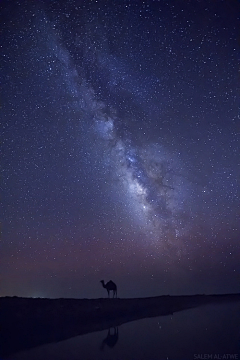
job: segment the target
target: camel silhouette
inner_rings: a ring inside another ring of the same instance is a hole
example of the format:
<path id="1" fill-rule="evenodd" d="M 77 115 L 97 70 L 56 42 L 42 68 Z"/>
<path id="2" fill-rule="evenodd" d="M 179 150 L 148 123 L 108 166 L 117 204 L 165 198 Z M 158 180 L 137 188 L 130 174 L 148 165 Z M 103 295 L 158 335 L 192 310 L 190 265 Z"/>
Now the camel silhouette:
<path id="1" fill-rule="evenodd" d="M 114 327 L 113 330 L 113 332 L 111 332 L 111 328 L 108 329 L 108 333 L 106 338 L 102 341 L 102 343 L 100 347 L 101 351 L 102 349 L 103 351 L 106 344 L 109 348 L 113 348 L 116 344 L 118 340 L 118 327 Z"/>
<path id="2" fill-rule="evenodd" d="M 106 288 L 106 289 L 108 293 L 108 297 L 110 297 L 110 291 L 113 291 L 113 298 L 116 297 L 117 297 L 117 287 L 115 283 L 111 280 L 105 284 L 104 280 L 99 281 L 101 282 L 103 287 Z"/>

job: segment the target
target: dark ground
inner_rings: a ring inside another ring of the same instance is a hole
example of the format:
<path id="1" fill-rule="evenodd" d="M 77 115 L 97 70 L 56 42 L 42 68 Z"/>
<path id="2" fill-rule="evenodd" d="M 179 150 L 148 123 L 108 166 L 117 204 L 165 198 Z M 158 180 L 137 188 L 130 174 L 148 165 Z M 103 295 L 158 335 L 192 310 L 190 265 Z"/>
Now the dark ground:
<path id="1" fill-rule="evenodd" d="M 48 343 L 60 341 L 76 336 L 109 328 L 119 326 L 124 323 L 148 317 L 165 316 L 175 312 L 208 304 L 216 304 L 234 302 L 240 301 L 240 294 L 229 294 L 227 295 L 203 295 L 181 296 L 164 296 L 144 298 L 120 299 L 57 299 L 35 298 L 4 297 L 0 298 L 0 356 L 4 356 L 26 349 Z"/>

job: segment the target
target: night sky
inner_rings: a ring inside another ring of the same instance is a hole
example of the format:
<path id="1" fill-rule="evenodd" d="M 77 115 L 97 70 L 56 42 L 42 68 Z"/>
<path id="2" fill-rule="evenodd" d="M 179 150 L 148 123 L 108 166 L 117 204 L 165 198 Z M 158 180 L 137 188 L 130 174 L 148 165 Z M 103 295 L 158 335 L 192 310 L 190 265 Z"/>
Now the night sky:
<path id="1" fill-rule="evenodd" d="M 106 297 L 107 293 L 100 283 L 101 279 L 117 282 L 119 297 L 151 296 L 169 294 L 240 292 L 240 165 L 239 64 L 239 25 L 240 3 L 234 0 L 104 1 L 5 1 L 0 2 L 2 86 L 1 103 L 2 137 L 1 184 L 1 229 L 0 296 L 63 297 Z"/>

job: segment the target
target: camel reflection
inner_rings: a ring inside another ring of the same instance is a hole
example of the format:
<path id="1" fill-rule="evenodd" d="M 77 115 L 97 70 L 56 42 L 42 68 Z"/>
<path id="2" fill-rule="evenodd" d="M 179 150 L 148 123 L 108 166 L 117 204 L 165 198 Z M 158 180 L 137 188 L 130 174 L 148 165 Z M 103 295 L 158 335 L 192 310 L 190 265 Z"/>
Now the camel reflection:
<path id="1" fill-rule="evenodd" d="M 113 327 L 115 328 L 109 328 L 108 331 L 107 337 L 103 340 L 100 349 L 103 350 L 104 350 L 106 344 L 109 348 L 113 348 L 116 344 L 118 340 L 118 327 Z M 111 333 L 111 329 L 113 329 L 113 333 Z"/>

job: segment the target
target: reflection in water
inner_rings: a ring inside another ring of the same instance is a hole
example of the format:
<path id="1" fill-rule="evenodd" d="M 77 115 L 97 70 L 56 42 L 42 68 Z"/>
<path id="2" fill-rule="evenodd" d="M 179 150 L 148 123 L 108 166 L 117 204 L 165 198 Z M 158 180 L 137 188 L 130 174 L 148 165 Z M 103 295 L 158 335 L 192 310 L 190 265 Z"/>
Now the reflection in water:
<path id="1" fill-rule="evenodd" d="M 169 305 L 153 307 L 147 308 L 143 306 L 130 311 L 126 316 L 127 310 L 125 305 L 115 314 L 103 319 L 102 314 L 94 320 L 82 322 L 61 318 L 54 326 L 50 326 L 52 322 L 34 324 L 25 322 L 18 316 L 15 322 L 1 322 L 1 342 L 0 346 L 1 352 L 0 357 L 10 360 L 40 360 L 44 359 L 59 360 L 100 359 L 109 360 L 122 359 L 126 360 L 165 359 L 194 359 L 194 354 L 221 354 L 225 353 L 232 354 L 238 353 L 240 315 L 239 308 L 239 296 L 235 294 L 229 302 L 223 296 L 167 297 L 163 299 Z M 118 328 L 121 324 L 121 335 L 120 340 Z M 144 299 L 148 304 L 152 299 Z M 95 314 L 100 313 L 98 307 Z M 104 356 L 100 354 L 104 349 Z M 120 306 L 125 302 L 121 300 Z M 110 305 L 106 302 L 108 310 Z"/>
<path id="2" fill-rule="evenodd" d="M 103 350 L 106 344 L 109 348 L 113 348 L 116 344 L 118 341 L 118 327 L 114 327 L 113 329 L 113 333 L 111 333 L 111 328 L 109 328 L 107 336 L 102 342 L 100 349 Z"/>
<path id="3" fill-rule="evenodd" d="M 118 333 L 121 332 L 118 341 L 114 347 L 110 348 L 106 345 L 103 353 L 100 349 L 100 345 L 107 334 L 108 330 L 105 330 L 79 336 L 63 341 L 56 343 L 48 344 L 25 351 L 20 352 L 3 359 L 6 360 L 88 360 L 167 360 L 192 360 L 196 359 L 198 354 L 198 359 L 204 359 L 204 354 L 211 354 L 212 359 L 224 359 L 223 354 L 238 354 L 238 357 L 232 357 L 232 359 L 239 359 L 240 315 L 239 304 L 223 304 L 219 305 L 210 305 L 175 313 L 169 316 L 164 316 L 153 318 L 148 318 L 127 323 L 118 328 Z M 113 327 L 110 332 L 113 333 Z"/>

